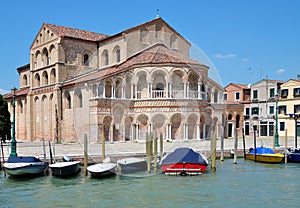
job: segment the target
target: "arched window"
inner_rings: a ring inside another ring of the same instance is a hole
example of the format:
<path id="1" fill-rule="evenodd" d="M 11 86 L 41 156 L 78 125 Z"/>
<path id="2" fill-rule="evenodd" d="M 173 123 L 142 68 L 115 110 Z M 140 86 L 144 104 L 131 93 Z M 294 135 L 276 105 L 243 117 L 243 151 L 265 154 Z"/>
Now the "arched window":
<path id="1" fill-rule="evenodd" d="M 80 89 L 77 89 L 76 92 L 76 107 L 82 108 L 83 106 L 83 104 L 82 93 Z"/>
<path id="2" fill-rule="evenodd" d="M 43 85 L 48 85 L 49 83 L 48 74 L 45 70 L 42 75 L 43 79 Z"/>
<path id="3" fill-rule="evenodd" d="M 50 73 L 50 82 L 51 84 L 56 82 L 56 73 L 55 68 L 53 68 Z"/>
<path id="4" fill-rule="evenodd" d="M 27 86 L 28 84 L 28 80 L 27 75 L 24 75 L 23 78 L 23 86 Z"/>
<path id="5" fill-rule="evenodd" d="M 69 93 L 70 92 L 66 92 L 65 94 L 66 102 L 66 107 L 67 109 L 71 109 L 72 104 L 71 101 L 71 97 Z"/>
<path id="6" fill-rule="evenodd" d="M 106 50 L 104 50 L 102 54 L 102 65 L 105 66 L 109 64 L 109 60 L 108 51 Z"/>
<path id="7" fill-rule="evenodd" d="M 40 75 L 37 73 L 35 76 L 35 86 L 38 87 L 40 86 Z"/>
<path id="8" fill-rule="evenodd" d="M 83 62 L 84 66 L 89 66 L 89 56 L 90 55 L 86 54 L 85 53 Z"/>
<path id="9" fill-rule="evenodd" d="M 117 62 L 120 62 L 120 49 L 117 49 L 116 54 Z"/>
<path id="10" fill-rule="evenodd" d="M 163 29 L 162 25 L 158 24 L 156 24 L 155 38 L 158 40 L 163 40 L 164 39 L 163 36 Z"/>
<path id="11" fill-rule="evenodd" d="M 120 62 L 120 47 L 118 46 L 116 46 L 113 51 L 114 59 L 115 60 L 113 61 Z"/>
<path id="12" fill-rule="evenodd" d="M 42 68 L 43 67 L 45 63 L 46 66 L 49 65 L 50 59 L 48 52 L 48 51 L 45 47 L 43 50 L 42 64 Z"/>
<path id="13" fill-rule="evenodd" d="M 175 49 L 177 49 L 178 48 L 177 37 L 176 35 L 172 34 L 170 38 L 170 48 Z"/>

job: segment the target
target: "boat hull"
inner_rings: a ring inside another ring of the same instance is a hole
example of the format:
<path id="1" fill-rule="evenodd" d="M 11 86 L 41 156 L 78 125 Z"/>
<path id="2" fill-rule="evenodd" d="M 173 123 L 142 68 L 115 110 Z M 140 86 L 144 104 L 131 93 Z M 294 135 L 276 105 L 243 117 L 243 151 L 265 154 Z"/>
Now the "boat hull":
<path id="1" fill-rule="evenodd" d="M 295 163 L 300 163 L 300 153 L 290 153 L 287 157 L 288 162 Z"/>
<path id="2" fill-rule="evenodd" d="M 145 160 L 137 158 L 124 158 L 126 159 L 122 159 L 117 162 L 120 169 L 121 169 L 121 173 L 130 173 L 146 171 L 147 169 L 147 162 Z"/>
<path id="3" fill-rule="evenodd" d="M 87 168 L 88 172 L 90 173 L 92 177 L 100 178 L 103 177 L 107 177 L 112 176 L 116 174 L 116 170 L 117 164 L 113 163 L 101 163 L 93 165 L 92 165 Z"/>
<path id="4" fill-rule="evenodd" d="M 203 174 L 206 169 L 207 165 L 208 164 L 202 164 L 184 163 L 174 163 L 172 164 L 165 164 L 161 166 L 162 170 L 163 173 L 167 175 L 198 175 Z"/>
<path id="5" fill-rule="evenodd" d="M 282 154 L 278 154 L 279 153 L 275 154 L 256 154 L 256 157 L 255 154 L 245 154 L 245 158 L 248 160 L 249 160 L 265 163 L 281 163 L 284 157 L 284 155 Z"/>
<path id="6" fill-rule="evenodd" d="M 52 172 L 52 175 L 59 177 L 67 177 L 75 175 L 79 173 L 80 171 L 80 161 L 76 161 L 72 162 L 61 162 L 49 165 L 50 168 Z"/>
<path id="7" fill-rule="evenodd" d="M 36 163 L 4 163 L 4 168 L 8 174 L 14 176 L 33 175 L 39 175 L 44 173 L 48 168 L 48 164 L 44 162 L 38 162 Z"/>

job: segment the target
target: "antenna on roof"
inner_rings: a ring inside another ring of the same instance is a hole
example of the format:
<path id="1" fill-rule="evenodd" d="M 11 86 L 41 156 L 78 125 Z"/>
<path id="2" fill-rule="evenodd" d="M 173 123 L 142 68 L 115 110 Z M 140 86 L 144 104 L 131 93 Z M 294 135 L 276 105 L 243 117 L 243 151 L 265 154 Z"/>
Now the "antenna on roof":
<path id="1" fill-rule="evenodd" d="M 159 9 L 156 9 L 156 18 L 157 18 L 161 17 L 159 15 Z"/>

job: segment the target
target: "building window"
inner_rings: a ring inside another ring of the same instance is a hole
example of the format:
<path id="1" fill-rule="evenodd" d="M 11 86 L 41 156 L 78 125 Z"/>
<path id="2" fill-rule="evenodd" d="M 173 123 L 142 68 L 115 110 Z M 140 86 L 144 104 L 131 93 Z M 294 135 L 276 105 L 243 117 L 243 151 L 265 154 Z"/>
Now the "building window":
<path id="1" fill-rule="evenodd" d="M 71 101 L 71 97 L 69 93 L 68 92 L 65 94 L 66 100 L 66 107 L 67 109 L 71 109 L 72 104 Z"/>
<path id="2" fill-rule="evenodd" d="M 240 128 L 240 115 L 237 115 L 236 118 L 236 128 Z"/>
<path id="3" fill-rule="evenodd" d="M 145 28 L 141 30 L 140 33 L 140 42 L 144 43 L 148 43 L 148 30 Z"/>
<path id="4" fill-rule="evenodd" d="M 24 75 L 23 78 L 23 82 L 24 86 L 27 86 L 28 84 L 28 80 L 26 75 Z"/>
<path id="5" fill-rule="evenodd" d="M 236 92 L 235 95 L 235 100 L 238 101 L 239 101 L 240 97 L 240 93 L 238 92 Z"/>
<path id="6" fill-rule="evenodd" d="M 245 111 L 245 115 L 248 116 L 250 115 L 250 108 L 246 108 Z"/>
<path id="7" fill-rule="evenodd" d="M 175 49 L 179 48 L 178 47 L 177 35 L 176 37 L 176 35 L 172 34 L 170 38 L 170 48 Z"/>
<path id="8" fill-rule="evenodd" d="M 89 66 L 89 57 L 87 53 L 86 55 L 85 53 L 83 62 L 84 66 Z"/>
<path id="9" fill-rule="evenodd" d="M 274 122 L 269 122 L 269 136 L 274 136 Z"/>
<path id="10" fill-rule="evenodd" d="M 275 96 L 275 90 L 276 89 L 272 88 L 270 90 L 270 98 L 276 97 Z"/>
<path id="11" fill-rule="evenodd" d="M 105 66 L 109 64 L 109 60 L 108 51 L 106 50 L 104 50 L 102 54 L 102 64 Z"/>
<path id="12" fill-rule="evenodd" d="M 283 98 L 287 98 L 288 94 L 288 89 L 284 89 L 282 90 L 281 91 L 281 97 Z"/>
<path id="13" fill-rule="evenodd" d="M 300 105 L 294 105 L 294 113 L 300 113 Z"/>
<path id="14" fill-rule="evenodd" d="M 261 121 L 260 124 L 260 136 L 267 136 L 267 122 L 263 121 Z"/>
<path id="15" fill-rule="evenodd" d="M 286 106 L 279 106 L 278 109 L 278 113 L 281 114 L 286 114 Z"/>
<path id="16" fill-rule="evenodd" d="M 116 52 L 117 63 L 118 62 L 120 62 L 120 50 L 119 48 Z"/>
<path id="17" fill-rule="evenodd" d="M 285 122 L 280 122 L 279 125 L 279 131 L 285 131 Z"/>
<path id="18" fill-rule="evenodd" d="M 76 103 L 76 107 L 82 108 L 83 107 L 83 103 L 82 94 L 80 90 L 76 90 L 77 99 Z"/>
<path id="19" fill-rule="evenodd" d="M 34 86 L 39 87 L 40 85 L 40 75 L 38 74 L 35 75 L 36 85 Z"/>
<path id="20" fill-rule="evenodd" d="M 253 90 L 253 99 L 257 99 L 258 97 L 258 91 L 257 90 Z"/>
<path id="21" fill-rule="evenodd" d="M 224 98 L 222 99 L 227 100 L 227 94 L 224 94 Z"/>
<path id="22" fill-rule="evenodd" d="M 300 88 L 294 88 L 294 97 L 300 97 Z"/>
<path id="23" fill-rule="evenodd" d="M 118 46 L 116 46 L 113 51 L 114 61 L 118 62 L 116 63 L 120 62 L 120 47 Z"/>
<path id="24" fill-rule="evenodd" d="M 275 112 L 275 107 L 273 106 L 269 106 L 269 114 L 274 114 Z"/>
<path id="25" fill-rule="evenodd" d="M 251 109 L 251 115 L 258 115 L 259 113 L 259 108 L 258 107 L 254 107 L 252 108 Z"/>

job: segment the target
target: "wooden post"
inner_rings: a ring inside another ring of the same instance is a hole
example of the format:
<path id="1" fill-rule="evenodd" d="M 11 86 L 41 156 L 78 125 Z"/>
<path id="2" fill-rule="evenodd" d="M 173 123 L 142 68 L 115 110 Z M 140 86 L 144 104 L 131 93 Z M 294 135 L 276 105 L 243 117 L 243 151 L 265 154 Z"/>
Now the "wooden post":
<path id="1" fill-rule="evenodd" d="M 284 150 L 285 154 L 285 164 L 287 164 L 287 131 L 288 131 L 286 128 L 285 133 L 285 146 Z"/>
<path id="2" fill-rule="evenodd" d="M 160 160 L 162 160 L 163 154 L 163 135 L 161 131 L 160 138 Z"/>
<path id="3" fill-rule="evenodd" d="M 53 158 L 51 146 L 51 142 L 49 140 L 49 148 L 50 160 L 50 164 L 53 164 Z"/>
<path id="4" fill-rule="evenodd" d="M 235 134 L 234 149 L 234 164 L 237 164 L 237 153 L 238 139 L 238 132 L 236 128 L 235 130 Z"/>
<path id="5" fill-rule="evenodd" d="M 102 149 L 102 161 L 106 160 L 105 159 L 105 142 L 104 131 L 102 131 L 101 134 Z"/>
<path id="6" fill-rule="evenodd" d="M 154 135 L 154 149 L 153 147 L 154 151 L 154 170 L 156 173 L 157 167 L 157 141 L 156 132 Z"/>
<path id="7" fill-rule="evenodd" d="M 245 143 L 245 139 L 244 130 L 242 127 L 243 141 L 243 149 L 244 155 L 244 159 L 246 159 L 246 154 Z"/>
<path id="8" fill-rule="evenodd" d="M 146 154 L 147 166 L 147 170 L 149 174 L 151 171 L 151 158 L 150 145 L 150 141 L 151 139 L 148 132 L 146 135 Z"/>
<path id="9" fill-rule="evenodd" d="M 224 161 L 224 128 L 223 126 L 221 137 L 221 152 L 220 161 Z"/>
<path id="10" fill-rule="evenodd" d="M 46 159 L 46 151 L 44 139 L 43 137 L 43 150 L 44 158 L 44 162 Z"/>
<path id="11" fill-rule="evenodd" d="M 86 177 L 88 173 L 87 172 L 88 155 L 87 139 L 87 136 L 85 133 L 84 138 L 84 174 Z"/>
<path id="12" fill-rule="evenodd" d="M 3 165 L 5 161 L 4 160 L 4 154 L 3 147 L 2 138 L 0 138 L 1 142 L 1 149 L 2 155 L 2 159 Z M 7 170 L 3 169 L 4 175 L 5 178 L 6 176 L 6 171 Z"/>
<path id="13" fill-rule="evenodd" d="M 256 147 L 256 130 L 254 130 L 254 160 L 256 163 L 256 150 L 257 152 Z"/>
<path id="14" fill-rule="evenodd" d="M 215 124 L 213 124 L 211 130 L 211 168 L 212 172 L 216 172 L 216 133 Z"/>

